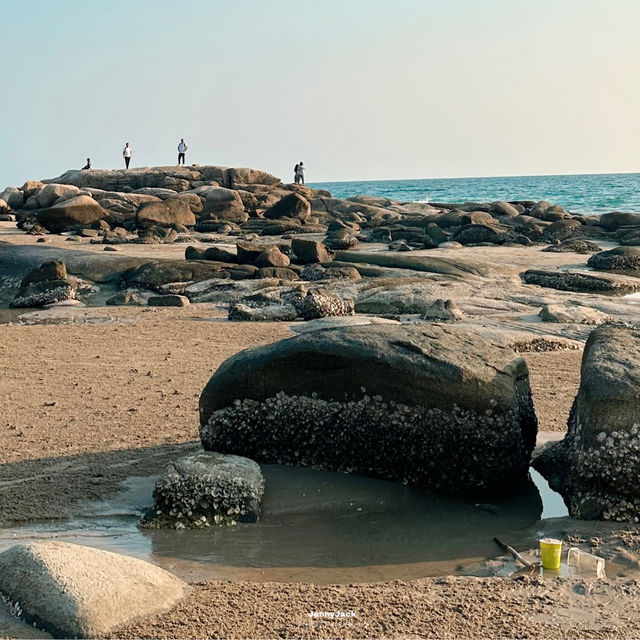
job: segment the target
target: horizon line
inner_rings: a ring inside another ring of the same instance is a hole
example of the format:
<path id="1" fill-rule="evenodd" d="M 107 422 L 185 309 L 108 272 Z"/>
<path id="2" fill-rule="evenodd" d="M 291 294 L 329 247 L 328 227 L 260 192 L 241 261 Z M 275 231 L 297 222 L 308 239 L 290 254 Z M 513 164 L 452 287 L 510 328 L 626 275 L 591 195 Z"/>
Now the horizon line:
<path id="1" fill-rule="evenodd" d="M 632 171 L 623 171 L 617 172 L 578 173 L 558 173 L 524 174 L 492 175 L 452 176 L 413 178 L 372 178 L 352 180 L 315 180 L 307 182 L 307 184 L 348 183 L 383 182 L 412 181 L 425 180 L 455 180 L 478 179 L 524 178 L 558 177 L 597 176 L 634 175 L 640 175 L 640 172 Z"/>

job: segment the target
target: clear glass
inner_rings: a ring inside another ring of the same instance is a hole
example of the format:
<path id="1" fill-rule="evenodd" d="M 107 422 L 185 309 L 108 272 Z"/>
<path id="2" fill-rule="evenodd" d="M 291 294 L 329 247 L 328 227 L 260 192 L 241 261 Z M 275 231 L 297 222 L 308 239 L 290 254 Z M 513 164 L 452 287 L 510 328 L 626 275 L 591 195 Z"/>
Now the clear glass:
<path id="1" fill-rule="evenodd" d="M 594 572 L 598 578 L 605 578 L 605 559 L 574 547 L 573 547 L 568 550 L 567 561 L 567 565 L 576 567 L 581 572 Z"/>

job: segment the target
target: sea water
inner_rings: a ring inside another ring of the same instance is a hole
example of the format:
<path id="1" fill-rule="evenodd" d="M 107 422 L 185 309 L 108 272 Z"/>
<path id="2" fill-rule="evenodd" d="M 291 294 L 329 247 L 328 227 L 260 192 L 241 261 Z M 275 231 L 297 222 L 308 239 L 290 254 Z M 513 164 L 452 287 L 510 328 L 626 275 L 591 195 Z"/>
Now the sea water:
<path id="1" fill-rule="evenodd" d="M 431 202 L 450 203 L 528 200 L 546 200 L 562 206 L 571 213 L 598 214 L 610 211 L 625 211 L 640 212 L 640 173 L 622 174 L 563 175 L 508 177 L 426 179 L 309 183 L 313 188 L 328 189 L 336 198 L 347 198 L 359 195 L 369 195 L 388 198 L 400 202 Z"/>

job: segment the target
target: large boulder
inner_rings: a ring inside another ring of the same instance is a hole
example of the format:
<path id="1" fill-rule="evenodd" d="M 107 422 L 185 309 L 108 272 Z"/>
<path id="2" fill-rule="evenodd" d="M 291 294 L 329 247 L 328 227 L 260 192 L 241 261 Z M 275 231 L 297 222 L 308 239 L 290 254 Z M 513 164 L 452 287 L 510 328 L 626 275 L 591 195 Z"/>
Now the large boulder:
<path id="1" fill-rule="evenodd" d="M 164 285 L 171 283 L 191 283 L 215 278 L 224 279 L 229 278 L 229 274 L 216 264 L 199 261 L 167 260 L 150 261 L 142 264 L 125 272 L 122 279 L 126 286 L 152 290 L 158 290 Z"/>
<path id="2" fill-rule="evenodd" d="M 630 246 L 621 246 L 610 250 L 601 252 L 591 256 L 587 262 L 588 266 L 596 270 L 605 271 L 621 272 L 636 275 L 640 273 L 640 249 Z"/>
<path id="3" fill-rule="evenodd" d="M 640 226 L 640 213 L 620 212 L 611 212 L 603 214 L 600 218 L 600 225 L 605 229 L 609 231 L 614 231 L 621 227 L 630 226 Z"/>
<path id="4" fill-rule="evenodd" d="M 640 485 L 637 480 L 640 469 L 640 331 L 608 327 L 601 327 L 592 332 L 586 343 L 582 361 L 580 387 L 569 418 L 567 435 L 563 441 L 547 449 L 534 462 L 534 466 L 550 481 L 551 487 L 562 494 L 572 517 L 584 519 L 601 519 L 638 522 L 640 517 Z"/>
<path id="5" fill-rule="evenodd" d="M 578 220 L 572 219 L 561 219 L 554 222 L 546 228 L 543 233 L 545 240 L 549 242 L 556 241 L 562 241 L 566 240 L 575 234 L 576 231 L 582 227 L 582 225 Z"/>
<path id="6" fill-rule="evenodd" d="M 15 187 L 8 186 L 0 194 L 0 199 L 4 200 L 9 206 L 13 210 L 17 210 L 22 208 L 24 204 L 24 195 L 22 191 Z"/>
<path id="7" fill-rule="evenodd" d="M 213 188 L 208 191 L 204 202 L 202 211 L 200 215 L 204 218 L 210 217 L 216 220 L 232 222 L 242 224 L 248 220 L 248 215 L 245 211 L 243 202 L 239 194 L 234 190 L 222 188 Z"/>
<path id="8" fill-rule="evenodd" d="M 141 619 L 153 617 L 170 609 L 187 594 L 189 588 L 184 582 L 161 568 L 138 559 L 102 550 L 56 541 L 40 541 L 16 545 L 0 554 L 0 594 L 13 603 L 18 603 L 23 619 L 35 623 L 61 638 L 96 638 L 105 637 L 125 625 Z"/>
<path id="9" fill-rule="evenodd" d="M 292 250 L 300 262 L 305 264 L 331 261 L 333 253 L 324 245 L 320 242 L 295 237 L 292 241 Z"/>
<path id="10" fill-rule="evenodd" d="M 297 193 L 290 193 L 277 202 L 271 207 L 264 212 L 264 217 L 268 219 L 279 219 L 283 217 L 303 221 L 307 220 L 310 215 L 311 209 L 309 201 L 301 195 Z"/>
<path id="11" fill-rule="evenodd" d="M 268 267 L 287 267 L 290 263 L 289 257 L 281 252 L 277 246 L 273 245 L 258 255 L 253 263 L 259 268 Z"/>
<path id="12" fill-rule="evenodd" d="M 51 183 L 44 186 L 41 191 L 38 192 L 37 199 L 38 206 L 42 208 L 47 208 L 60 201 L 67 200 L 78 195 L 79 191 L 77 187 L 70 185 L 63 185 Z"/>
<path id="13" fill-rule="evenodd" d="M 264 491 L 264 479 L 257 463 L 244 457 L 201 451 L 170 463 L 156 483 L 153 493 L 154 505 L 143 518 L 142 525 L 148 527 L 165 527 L 178 529 L 191 528 L 203 528 L 240 522 L 254 522 L 258 519 L 261 501 Z"/>
<path id="14" fill-rule="evenodd" d="M 401 481 L 425 489 L 474 493 L 493 488 L 501 492 L 527 479 L 530 456 L 537 432 L 526 363 L 510 350 L 484 338 L 441 326 L 375 325 L 309 332 L 284 341 L 240 352 L 221 365 L 200 396 L 200 436 L 205 449 L 248 456 L 259 461 L 307 466 Z"/>
<path id="15" fill-rule="evenodd" d="M 177 225 L 182 225 L 186 227 L 191 227 L 195 225 L 196 219 L 188 201 L 181 198 L 171 198 L 166 200 L 157 202 L 151 202 L 141 205 L 138 210 L 136 216 L 136 223 L 139 228 L 147 228 L 156 225 L 165 227 L 169 227 Z"/>
<path id="16" fill-rule="evenodd" d="M 547 304 L 540 310 L 539 315 L 544 322 L 561 323 L 586 324 L 591 324 L 595 325 L 604 323 L 611 320 L 610 316 L 598 310 L 583 306 L 577 305 L 551 305 Z"/>
<path id="17" fill-rule="evenodd" d="M 311 320 L 324 317 L 341 316 L 347 316 L 354 315 L 355 311 L 355 303 L 353 299 L 349 298 L 343 298 L 335 293 L 321 288 L 308 290 L 305 294 L 301 294 L 292 298 L 292 301 L 301 317 L 305 320 Z"/>
<path id="18" fill-rule="evenodd" d="M 47 230 L 54 233 L 60 233 L 86 226 L 104 218 L 109 214 L 89 195 L 80 195 L 55 204 L 49 208 L 40 210 L 36 215 L 38 222 Z"/>

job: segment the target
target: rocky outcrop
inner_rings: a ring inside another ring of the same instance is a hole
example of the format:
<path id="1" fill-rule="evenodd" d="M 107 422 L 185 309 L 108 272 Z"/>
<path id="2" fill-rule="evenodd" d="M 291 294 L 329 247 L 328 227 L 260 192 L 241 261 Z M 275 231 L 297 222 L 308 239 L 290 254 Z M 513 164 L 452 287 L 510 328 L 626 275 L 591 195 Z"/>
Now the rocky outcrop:
<path id="1" fill-rule="evenodd" d="M 292 250 L 299 262 L 303 264 L 329 262 L 332 258 L 332 254 L 328 248 L 323 244 L 316 241 L 299 238 L 292 239 Z"/>
<path id="2" fill-rule="evenodd" d="M 551 487 L 562 494 L 572 517 L 584 519 L 599 519 L 637 522 L 640 517 L 640 487 L 637 480 L 640 467 L 640 333 L 635 330 L 603 327 L 592 332 L 586 343 L 582 361 L 580 387 L 569 418 L 567 434 L 563 441 L 547 449 L 534 460 L 534 466 L 550 481 Z"/>
<path id="3" fill-rule="evenodd" d="M 150 306 L 160 306 L 181 307 L 188 306 L 190 303 L 189 298 L 185 296 L 176 294 L 164 294 L 166 295 L 150 296 L 147 303 Z"/>
<path id="4" fill-rule="evenodd" d="M 620 272 L 632 275 L 640 275 L 640 249 L 630 246 L 622 246 L 593 255 L 586 263 L 595 270 L 603 271 Z"/>
<path id="5" fill-rule="evenodd" d="M 544 270 L 531 269 L 524 272 L 521 277 L 526 284 L 532 284 L 560 290 L 590 293 L 606 293 L 616 295 L 625 295 L 640 291 L 640 279 L 613 275 L 597 274 L 586 272 L 579 272 Z"/>
<path id="6" fill-rule="evenodd" d="M 22 280 L 19 290 L 11 304 L 12 308 L 39 307 L 75 298 L 76 292 L 76 284 L 68 278 L 65 264 L 60 261 L 51 261 L 42 264 L 39 268 L 30 271 Z"/>
<path id="7" fill-rule="evenodd" d="M 67 638 L 104 638 L 128 623 L 163 613 L 172 607 L 188 593 L 188 586 L 173 575 L 158 567 L 138 559 L 110 552 L 62 542 L 48 541 L 16 545 L 0 554 L 0 594 L 13 603 L 17 603 L 23 618 L 58 637 Z"/>
<path id="8" fill-rule="evenodd" d="M 305 294 L 295 295 L 291 298 L 292 302 L 296 308 L 299 316 L 306 320 L 311 320 L 324 317 L 354 315 L 355 311 L 355 304 L 353 299 L 347 298 L 343 298 L 336 294 L 325 289 L 310 289 Z"/>
<path id="9" fill-rule="evenodd" d="M 265 483 L 258 464 L 245 457 L 207 452 L 198 452 L 171 463 L 157 481 L 153 491 L 154 505 L 144 517 L 141 524 L 145 527 L 182 529 L 187 528 L 207 528 L 211 526 L 235 524 L 239 522 L 254 522 L 258 519 Z"/>
<path id="10" fill-rule="evenodd" d="M 200 436 L 205 449 L 247 456 L 257 460 L 336 470 L 400 481 L 425 489 L 459 492 L 476 492 L 492 488 L 502 490 L 525 480 L 537 430 L 525 362 L 506 347 L 442 326 L 373 325 L 310 332 L 275 344 L 243 351 L 226 361 L 211 379 L 200 397 Z"/>
<path id="11" fill-rule="evenodd" d="M 264 217 L 271 220 L 276 220 L 282 218 L 296 219 L 300 221 L 306 221 L 310 216 L 311 208 L 308 200 L 298 193 L 290 193 L 277 202 L 271 207 L 264 212 Z"/>

